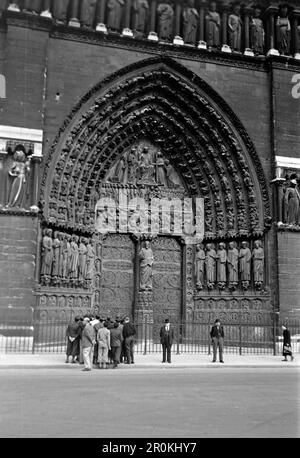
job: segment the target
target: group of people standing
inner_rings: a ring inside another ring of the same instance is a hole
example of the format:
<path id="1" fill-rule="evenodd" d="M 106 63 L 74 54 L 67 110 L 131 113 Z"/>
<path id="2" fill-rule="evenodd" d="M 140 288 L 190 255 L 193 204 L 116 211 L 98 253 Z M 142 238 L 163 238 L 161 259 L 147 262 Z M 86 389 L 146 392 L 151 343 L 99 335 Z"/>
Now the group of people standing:
<path id="1" fill-rule="evenodd" d="M 93 366 L 103 369 L 107 368 L 110 362 L 113 368 L 117 368 L 120 363 L 130 364 L 134 364 L 134 348 L 136 336 L 136 329 L 129 317 L 121 319 L 118 315 L 114 323 L 109 318 L 105 320 L 98 317 L 86 316 L 83 318 L 75 317 L 74 323 L 69 324 L 66 331 L 67 343 L 67 353 L 66 363 L 69 363 L 72 356 L 72 363 L 78 362 L 84 365 L 83 371 L 91 371 Z M 216 363 L 219 352 L 219 362 L 224 363 L 223 353 L 224 349 L 224 329 L 219 319 L 216 319 L 210 331 L 210 336 L 213 349 L 213 358 L 212 363 Z M 160 329 L 160 341 L 162 348 L 162 363 L 171 363 L 171 353 L 174 340 L 174 329 L 169 319 L 165 319 L 165 323 Z M 284 361 L 288 361 L 288 355 L 293 362 L 293 358 L 290 332 L 287 326 L 282 325 L 283 337 L 283 351 Z"/>
<path id="2" fill-rule="evenodd" d="M 121 362 L 128 364 L 134 364 L 134 347 L 136 332 L 135 326 L 130 321 L 129 317 L 122 319 L 118 316 L 114 322 L 110 318 L 102 319 L 98 316 L 86 316 L 82 318 L 77 316 L 71 324 L 67 326 L 66 334 L 67 342 L 66 363 L 69 363 L 71 357 L 72 364 L 78 362 L 84 365 L 83 371 L 91 371 L 93 365 L 101 369 L 106 369 L 111 362 L 113 368 L 117 368 Z"/>

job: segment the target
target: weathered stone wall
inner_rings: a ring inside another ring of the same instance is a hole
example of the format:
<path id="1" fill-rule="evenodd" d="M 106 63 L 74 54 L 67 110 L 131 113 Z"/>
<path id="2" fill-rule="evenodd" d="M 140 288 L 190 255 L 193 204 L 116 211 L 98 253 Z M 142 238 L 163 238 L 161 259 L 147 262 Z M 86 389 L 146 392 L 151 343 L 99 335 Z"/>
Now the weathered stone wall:
<path id="1" fill-rule="evenodd" d="M 282 318 L 295 316 L 300 317 L 300 283 L 299 279 L 300 273 L 300 233 L 288 232 L 278 232 L 278 254 L 279 276 L 278 280 L 279 284 L 280 298 L 280 312 Z"/>
<path id="2" fill-rule="evenodd" d="M 0 317 L 3 317 L 4 313 L 8 307 L 22 309 L 35 306 L 35 300 L 33 296 L 35 270 L 37 246 L 37 217 L 2 215 L 0 217 L 0 270 L 1 274 L 0 289 Z M 12 313 L 6 317 L 12 316 L 17 317 Z"/>

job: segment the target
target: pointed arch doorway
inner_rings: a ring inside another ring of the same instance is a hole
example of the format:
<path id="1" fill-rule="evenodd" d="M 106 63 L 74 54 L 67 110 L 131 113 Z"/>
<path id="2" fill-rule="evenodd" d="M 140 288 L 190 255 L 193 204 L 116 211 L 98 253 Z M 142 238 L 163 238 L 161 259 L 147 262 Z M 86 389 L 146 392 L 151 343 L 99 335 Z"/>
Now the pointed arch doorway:
<path id="1" fill-rule="evenodd" d="M 259 300 L 261 310 L 270 310 L 270 294 L 264 289 L 269 283 L 267 247 L 271 216 L 269 194 L 263 170 L 251 139 L 233 112 L 217 93 L 200 78 L 173 60 L 159 57 L 136 63 L 109 77 L 88 93 L 74 109 L 64 124 L 46 156 L 40 196 L 44 219 L 42 230 L 49 228 L 63 235 L 56 237 L 59 257 L 61 247 L 73 242 L 74 247 L 84 252 L 83 244 L 88 247 L 93 267 L 81 280 L 73 273 L 65 278 L 51 273 L 41 278 L 41 288 L 37 294 L 37 308 L 41 310 L 48 304 L 77 304 L 79 310 L 97 308 L 98 313 L 131 313 L 136 318 L 150 317 L 159 320 L 170 313 L 186 320 L 208 310 L 213 304 L 226 315 L 232 306 L 240 312 L 245 300 L 253 313 Z M 153 287 L 151 291 L 141 290 L 138 261 L 141 242 L 134 239 L 130 228 L 120 233 L 112 231 L 101 241 L 97 229 L 97 203 L 103 197 L 117 201 L 120 190 L 126 190 L 130 198 L 141 198 L 200 197 L 204 199 L 205 244 L 213 244 L 216 252 L 222 242 L 228 250 L 231 241 L 239 251 L 244 241 L 252 253 L 254 242 L 258 240 L 264 252 L 264 266 L 260 280 L 255 277 L 251 266 L 249 280 L 242 279 L 244 272 L 240 271 L 234 285 L 230 283 L 227 270 L 222 280 L 216 265 L 214 276 L 210 281 L 205 272 L 201 289 L 197 285 L 195 265 L 196 246 L 181 246 L 180 237 L 162 235 L 150 242 L 154 248 Z M 69 315 L 76 312 L 74 306 L 68 309 Z M 173 310 L 167 305 L 175 303 Z"/>

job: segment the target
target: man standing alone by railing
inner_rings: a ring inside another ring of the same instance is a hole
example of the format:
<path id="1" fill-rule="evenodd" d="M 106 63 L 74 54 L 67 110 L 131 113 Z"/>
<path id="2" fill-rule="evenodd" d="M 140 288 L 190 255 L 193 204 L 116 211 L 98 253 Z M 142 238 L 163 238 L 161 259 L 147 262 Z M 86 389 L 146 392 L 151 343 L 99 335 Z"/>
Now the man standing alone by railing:
<path id="1" fill-rule="evenodd" d="M 69 324 L 66 331 L 67 342 L 66 359 L 66 363 L 69 363 L 69 359 L 71 355 L 72 357 L 72 363 L 76 363 L 76 358 L 78 359 L 79 358 L 80 348 L 80 339 L 81 331 L 79 323 L 80 319 L 80 317 L 76 316 L 73 323 Z"/>
<path id="2" fill-rule="evenodd" d="M 134 364 L 134 347 L 136 330 L 135 327 L 130 321 L 129 317 L 126 317 L 124 321 L 123 330 L 122 329 L 123 334 L 123 338 L 125 342 L 125 348 L 127 361 L 125 362 L 128 364 Z"/>
<path id="3" fill-rule="evenodd" d="M 217 356 L 217 350 L 219 347 L 219 358 L 221 363 L 224 363 L 223 358 L 224 335 L 224 331 L 219 319 L 216 319 L 214 325 L 211 330 L 210 335 L 212 340 L 213 348 L 213 361 L 211 362 L 216 362 Z"/>

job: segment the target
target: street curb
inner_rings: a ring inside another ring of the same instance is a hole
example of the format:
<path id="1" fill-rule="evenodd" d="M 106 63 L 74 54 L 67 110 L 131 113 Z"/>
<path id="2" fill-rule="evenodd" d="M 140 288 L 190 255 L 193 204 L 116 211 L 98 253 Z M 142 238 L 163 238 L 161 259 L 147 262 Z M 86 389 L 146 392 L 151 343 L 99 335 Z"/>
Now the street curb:
<path id="1" fill-rule="evenodd" d="M 126 370 L 129 371 L 133 371 L 141 369 L 158 369 L 163 370 L 186 369 L 208 369 L 221 368 L 242 369 L 240 368 L 248 369 L 253 368 L 257 369 L 276 368 L 300 368 L 300 366 L 291 364 L 286 365 L 278 364 L 268 364 L 270 365 L 254 364 L 250 365 L 244 364 L 235 364 L 237 365 L 229 364 L 213 364 L 204 364 L 199 366 L 193 365 L 172 365 L 168 366 L 152 365 L 137 365 L 133 367 L 119 367 L 117 371 L 122 371 Z M 60 369 L 77 370 L 81 369 L 81 366 L 73 366 L 51 365 L 19 365 L 0 365 L 0 370 L 15 369 Z M 99 368 L 93 368 L 93 371 L 99 372 Z M 112 369 L 111 367 L 106 370 Z"/>

